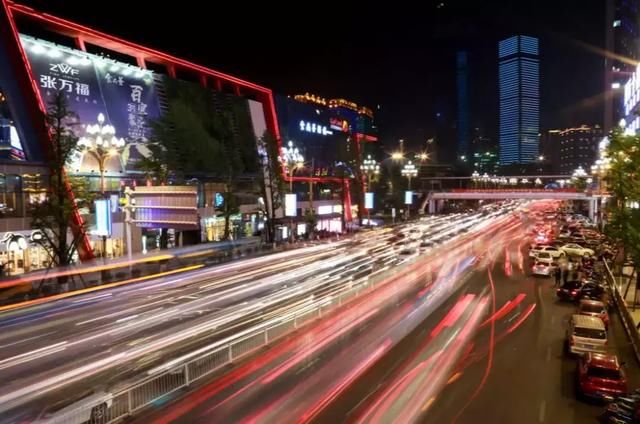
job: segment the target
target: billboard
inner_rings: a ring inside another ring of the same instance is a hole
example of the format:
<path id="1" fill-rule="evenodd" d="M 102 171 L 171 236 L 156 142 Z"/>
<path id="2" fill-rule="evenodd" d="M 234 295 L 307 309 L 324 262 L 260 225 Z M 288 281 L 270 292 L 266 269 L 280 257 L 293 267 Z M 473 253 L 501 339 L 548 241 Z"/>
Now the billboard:
<path id="1" fill-rule="evenodd" d="M 107 162 L 107 173 L 122 173 L 135 170 L 137 161 L 150 153 L 145 146 L 148 135 L 147 119 L 160 117 L 160 109 L 152 72 L 141 68 L 30 37 L 22 34 L 20 37 L 30 65 L 33 77 L 44 103 L 48 104 L 59 90 L 65 93 L 71 110 L 77 114 L 77 118 L 71 123 L 78 137 L 92 137 L 86 130 L 88 125 L 95 126 L 101 113 L 105 119 L 104 125 L 112 125 L 115 129 L 115 137 L 124 139 L 125 143 L 115 156 Z M 78 152 L 72 159 L 70 166 L 72 172 L 89 172 L 97 170 L 98 164 L 88 155 Z"/>

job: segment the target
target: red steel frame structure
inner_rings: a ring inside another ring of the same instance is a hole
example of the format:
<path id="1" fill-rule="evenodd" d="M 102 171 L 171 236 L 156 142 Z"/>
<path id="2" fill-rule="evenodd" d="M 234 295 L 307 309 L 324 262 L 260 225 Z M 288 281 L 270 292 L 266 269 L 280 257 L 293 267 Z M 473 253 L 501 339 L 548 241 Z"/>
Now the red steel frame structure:
<path id="1" fill-rule="evenodd" d="M 8 34 L 0 33 L 0 35 L 11 37 L 15 47 L 17 64 L 23 68 L 24 74 L 30 79 L 21 82 L 23 94 L 30 99 L 31 113 L 34 122 L 44 123 L 44 115 L 46 110 L 19 39 L 17 24 L 22 20 L 30 21 L 47 30 L 73 39 L 78 50 L 86 51 L 86 45 L 89 44 L 135 58 L 137 65 L 145 70 L 147 62 L 165 67 L 167 75 L 175 78 L 178 72 L 184 71 L 197 75 L 201 85 L 221 91 L 225 84 L 233 88 L 234 94 L 240 96 L 249 94 L 262 104 L 267 128 L 275 137 L 280 148 L 282 144 L 272 90 L 253 83 L 170 55 L 93 29 L 34 9 L 8 0 L 0 0 L 1 8 L 0 13 L 4 12 L 4 16 L 0 17 L 0 27 L 6 22 L 10 30 Z M 347 190 L 350 182 L 334 177 L 291 177 L 295 181 L 333 182 L 344 184 Z M 87 236 L 79 250 L 83 259 L 93 258 Z M 346 199 L 347 219 L 351 220 L 351 198 L 348 194 Z M 82 225 L 82 218 L 76 212 L 75 223 Z M 48 138 L 43 126 L 43 141 Z M 290 178 L 283 171 L 283 177 L 287 182 Z"/>
<path id="2" fill-rule="evenodd" d="M 201 85 L 221 91 L 224 85 L 231 86 L 236 96 L 251 95 L 262 104 L 267 128 L 275 137 L 280 148 L 282 144 L 277 118 L 272 90 L 261 86 L 167 54 L 90 28 L 34 9 L 8 0 L 0 0 L 0 27 L 4 28 L 0 32 L 12 54 L 12 67 L 22 72 L 16 72 L 19 76 L 18 83 L 29 106 L 29 117 L 38 129 L 45 151 L 48 147 L 48 136 L 44 123 L 45 107 L 19 39 L 18 24 L 23 20 L 29 21 L 47 30 L 73 39 L 77 48 L 82 51 L 86 51 L 86 45 L 89 44 L 135 58 L 138 67 L 145 68 L 148 62 L 165 67 L 167 75 L 175 78 L 178 72 L 185 71 L 198 76 Z M 93 257 L 88 238 L 86 234 L 79 250 L 82 259 L 89 259 Z M 76 210 L 74 221 L 76 229 L 82 225 L 82 219 Z M 327 180 L 305 177 L 293 177 L 294 181 Z M 285 181 L 289 178 L 285 173 Z M 69 195 L 74 196 L 70 189 Z"/>

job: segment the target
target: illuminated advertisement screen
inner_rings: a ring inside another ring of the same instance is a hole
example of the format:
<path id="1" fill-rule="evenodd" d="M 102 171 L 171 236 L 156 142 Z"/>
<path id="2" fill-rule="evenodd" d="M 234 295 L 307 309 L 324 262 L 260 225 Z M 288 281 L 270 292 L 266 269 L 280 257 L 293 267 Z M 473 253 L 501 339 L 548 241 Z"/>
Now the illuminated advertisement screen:
<path id="1" fill-rule="evenodd" d="M 86 130 L 88 126 L 98 125 L 100 114 L 104 118 L 103 125 L 112 125 L 115 130 L 115 137 L 124 139 L 124 145 L 118 148 L 118 153 L 107 161 L 107 172 L 121 173 L 135 170 L 137 161 L 150 154 L 145 145 L 149 130 L 147 124 L 149 118 L 154 119 L 160 117 L 160 110 L 154 83 L 152 72 L 141 68 L 54 44 L 27 36 L 21 35 L 21 40 L 29 62 L 35 82 L 45 104 L 49 104 L 58 90 L 65 93 L 71 110 L 78 116 L 74 129 L 78 137 L 85 137 L 91 140 L 95 140 L 95 133 L 91 134 Z M 72 172 L 91 172 L 97 169 L 97 162 L 89 155 L 78 152 L 70 165 Z"/>
<path id="2" fill-rule="evenodd" d="M 276 107 L 282 139 L 286 143 L 291 140 L 293 145 L 299 149 L 304 158 L 305 168 L 296 171 L 296 175 L 303 176 L 309 176 L 313 171 L 313 176 L 319 177 L 336 176 L 335 165 L 346 145 L 348 126 L 341 120 L 335 118 L 330 112 L 328 108 L 311 104 L 307 104 L 282 96 L 276 96 Z"/>
<path id="3" fill-rule="evenodd" d="M 291 217 L 295 217 L 297 214 L 297 195 L 295 194 L 285 194 L 285 215 Z"/>
<path id="4" fill-rule="evenodd" d="M 406 205 L 410 205 L 413 204 L 413 191 L 405 191 L 405 203 Z"/>
<path id="5" fill-rule="evenodd" d="M 368 209 L 373 209 L 374 207 L 374 193 L 372 192 L 366 192 L 365 195 L 365 208 Z"/>

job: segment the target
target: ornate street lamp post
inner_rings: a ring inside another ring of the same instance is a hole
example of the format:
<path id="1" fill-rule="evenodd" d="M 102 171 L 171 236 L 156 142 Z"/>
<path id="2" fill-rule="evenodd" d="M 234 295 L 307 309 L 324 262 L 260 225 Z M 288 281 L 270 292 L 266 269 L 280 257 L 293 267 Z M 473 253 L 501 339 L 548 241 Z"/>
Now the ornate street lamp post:
<path id="1" fill-rule="evenodd" d="M 125 144 L 125 140 L 115 136 L 115 129 L 112 125 L 104 124 L 105 120 L 104 114 L 100 113 L 97 118 L 97 124 L 86 126 L 86 136 L 80 138 L 78 142 L 78 146 L 83 153 L 92 157 L 97 161 L 100 174 L 100 191 L 104 196 L 105 190 L 105 181 L 106 163 L 109 158 L 119 154 Z"/>

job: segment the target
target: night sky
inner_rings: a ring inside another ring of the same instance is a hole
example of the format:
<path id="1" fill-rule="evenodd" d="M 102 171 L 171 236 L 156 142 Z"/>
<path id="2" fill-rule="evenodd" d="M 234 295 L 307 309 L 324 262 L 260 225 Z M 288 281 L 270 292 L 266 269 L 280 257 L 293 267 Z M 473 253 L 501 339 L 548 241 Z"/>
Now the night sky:
<path id="1" fill-rule="evenodd" d="M 602 122 L 603 59 L 596 51 L 604 47 L 604 1 L 470 1 L 448 0 L 424 2 L 420 7 L 403 2 L 385 2 L 383 8 L 372 3 L 304 2 L 305 6 L 275 6 L 275 2 L 220 2 L 207 2 L 212 12 L 201 9 L 204 2 L 184 0 L 170 3 L 110 0 L 102 2 L 61 2 L 24 0 L 25 4 L 264 85 L 282 94 L 313 93 L 329 98 L 343 97 L 376 109 L 379 104 L 378 121 L 384 145 L 391 147 L 400 138 L 405 138 L 408 144 L 416 147 L 444 128 L 443 137 L 455 138 L 456 98 L 455 53 L 463 48 L 469 52 L 471 127 L 497 141 L 497 44 L 500 39 L 517 33 L 541 37 L 541 128 L 547 129 Z M 454 148 L 454 138 L 438 144 Z"/>

